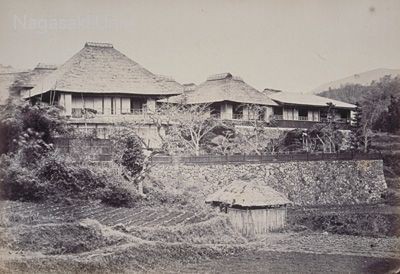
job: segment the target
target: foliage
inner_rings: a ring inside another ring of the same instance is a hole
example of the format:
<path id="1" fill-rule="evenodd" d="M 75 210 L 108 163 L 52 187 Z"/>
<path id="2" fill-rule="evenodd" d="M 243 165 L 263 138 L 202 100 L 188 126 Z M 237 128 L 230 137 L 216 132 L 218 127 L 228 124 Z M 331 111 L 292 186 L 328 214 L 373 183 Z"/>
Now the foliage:
<path id="1" fill-rule="evenodd" d="M 359 103 L 356 103 L 356 108 L 354 111 L 354 116 L 352 119 L 352 125 L 350 139 L 350 146 L 352 150 L 356 151 L 360 150 L 361 151 L 367 152 L 370 146 L 371 140 L 371 135 L 372 133 L 370 129 L 363 124 L 363 113 Z"/>
<path id="2" fill-rule="evenodd" d="M 372 82 L 369 86 L 353 85 L 347 85 L 337 89 L 326 91 L 319 94 L 322 96 L 355 104 L 357 102 L 362 110 L 362 118 L 361 123 L 363 127 L 363 136 L 368 139 L 370 136 L 372 130 L 394 132 L 393 129 L 396 130 L 396 121 L 398 121 L 399 109 L 398 99 L 400 96 L 400 77 L 385 76 L 376 82 Z"/>
<path id="3" fill-rule="evenodd" d="M 143 163 L 145 158 L 142 147 L 142 142 L 140 138 L 136 134 L 133 129 L 125 128 L 116 131 L 111 137 L 113 149 L 113 158 L 116 163 L 124 167 L 127 171 L 130 176 L 134 176 L 140 172 L 143 168 Z"/>
<path id="4" fill-rule="evenodd" d="M 205 142 L 206 136 L 216 128 L 221 125 L 221 122 L 210 115 L 209 104 L 188 105 L 184 104 L 161 104 L 154 113 L 149 114 L 150 119 L 155 122 L 163 142 L 163 147 L 166 152 L 170 154 L 182 153 L 183 152 L 199 155 L 201 151 L 201 147 Z M 161 127 L 165 127 L 165 135 L 162 136 L 161 131 Z"/>
<path id="5" fill-rule="evenodd" d="M 0 175 L 1 195 L 2 199 L 32 201 L 36 202 L 52 200 L 53 201 L 70 201 L 71 199 L 92 200 L 100 200 L 105 203 L 115 206 L 134 206 L 138 200 L 138 195 L 123 185 L 124 179 L 108 172 L 89 166 L 74 164 L 55 152 L 50 152 L 33 166 L 32 165 L 22 166 L 19 157 L 11 157 L 8 155 L 2 155 L 0 159 Z"/>
<path id="6" fill-rule="evenodd" d="M 338 152 L 341 148 L 345 138 L 343 133 L 339 130 L 338 126 L 335 121 L 335 116 L 334 109 L 332 104 L 328 104 L 327 118 L 325 122 L 316 124 L 311 127 L 311 128 L 303 130 L 301 129 L 296 129 L 291 131 L 286 134 L 285 139 L 283 143 L 287 150 L 294 151 L 319 152 L 331 153 Z"/>
<path id="7" fill-rule="evenodd" d="M 390 103 L 388 107 L 388 109 L 384 116 L 386 116 L 386 130 L 391 133 L 395 133 L 399 131 L 400 127 L 400 96 L 396 97 L 392 95 L 390 99 Z"/>
<path id="8" fill-rule="evenodd" d="M 22 143 L 29 143 L 32 145 L 32 149 L 38 148 L 37 154 L 38 152 L 40 154 L 45 144 L 49 145 L 52 141 L 55 135 L 63 132 L 64 126 L 64 121 L 61 117 L 59 108 L 45 104 L 39 103 L 32 105 L 28 102 L 23 102 L 15 100 L 8 100 L 6 106 L 1 110 L 0 117 L 0 130 L 2 133 L 0 136 L 0 153 L 16 152 L 20 147 Z"/>

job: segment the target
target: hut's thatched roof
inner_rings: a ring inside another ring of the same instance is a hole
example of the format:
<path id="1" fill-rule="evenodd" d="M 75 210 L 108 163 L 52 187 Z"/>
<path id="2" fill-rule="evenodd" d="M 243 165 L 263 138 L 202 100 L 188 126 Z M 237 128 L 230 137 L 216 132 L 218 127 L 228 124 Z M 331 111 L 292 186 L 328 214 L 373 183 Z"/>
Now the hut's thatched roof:
<path id="1" fill-rule="evenodd" d="M 93 43 L 89 42 L 85 44 L 84 48 L 67 61 L 51 74 L 46 77 L 31 90 L 30 96 L 34 96 L 52 90 L 82 93 L 107 93 L 130 94 L 153 95 L 175 95 L 183 92 L 183 87 L 178 83 L 172 79 L 153 74 L 149 71 L 114 48 L 112 44 L 104 43 Z"/>
<path id="2" fill-rule="evenodd" d="M 160 100 L 160 102 L 196 104 L 219 102 L 228 101 L 245 104 L 254 104 L 276 106 L 277 104 L 266 96 L 265 94 L 257 90 L 246 83 L 239 77 L 234 76 L 230 73 L 224 73 L 211 76 L 204 82 L 196 87 L 195 87 L 194 91 L 186 93 L 185 95 L 174 96 L 167 99 Z"/>
<path id="3" fill-rule="evenodd" d="M 328 98 L 316 95 L 303 93 L 298 93 L 282 91 L 278 91 L 265 89 L 265 93 L 273 100 L 281 104 L 300 105 L 315 106 L 322 107 L 326 107 L 328 103 L 332 103 L 335 107 L 339 108 L 343 108 L 352 109 L 356 107 L 355 105 Z"/>
<path id="4" fill-rule="evenodd" d="M 251 180 L 236 180 L 227 186 L 219 190 L 213 194 L 207 197 L 206 203 L 213 203 L 211 202 L 224 203 L 232 206 L 251 207 L 257 207 L 274 206 L 290 204 L 292 203 L 282 194 L 267 186 L 259 184 L 257 181 Z"/>

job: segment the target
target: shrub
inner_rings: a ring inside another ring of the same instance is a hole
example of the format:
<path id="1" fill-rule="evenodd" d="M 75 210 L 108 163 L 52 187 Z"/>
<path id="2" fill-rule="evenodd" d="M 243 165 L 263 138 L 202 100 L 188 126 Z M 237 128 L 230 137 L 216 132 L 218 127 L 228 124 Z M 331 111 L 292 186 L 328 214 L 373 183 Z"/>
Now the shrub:
<path id="1" fill-rule="evenodd" d="M 111 206 L 118 207 L 132 207 L 140 200 L 140 196 L 123 187 L 113 185 L 108 187 L 102 191 L 101 196 L 101 201 L 106 204 Z"/>
<path id="2" fill-rule="evenodd" d="M 13 200 L 38 201 L 42 199 L 46 196 L 46 189 L 45 185 L 39 180 L 33 171 L 26 168 L 20 166 L 14 162 L 12 158 L 2 155 L 0 161 L 0 177 L 1 187 L 0 189 L 2 198 Z"/>
<path id="3" fill-rule="evenodd" d="M 6 199 L 15 200 L 33 201 L 33 202 L 49 200 L 60 201 L 69 201 L 70 199 L 99 200 L 107 204 L 115 206 L 125 206 L 129 207 L 134 206 L 139 196 L 130 189 L 122 185 L 123 178 L 109 172 L 105 173 L 101 172 L 90 166 L 75 165 L 54 152 L 50 154 L 45 158 L 38 162 L 36 168 L 28 167 L 21 167 L 18 157 L 10 157 L 6 155 L 2 155 L 0 159 L 0 169 L 1 197 Z"/>
<path id="4" fill-rule="evenodd" d="M 64 132 L 64 120 L 60 117 L 60 108 L 39 103 L 32 106 L 29 102 L 25 102 L 9 100 L 6 105 L 0 112 L 0 130 L 2 133 L 0 136 L 0 154 L 14 152 L 19 149 L 20 141 L 25 138 L 25 141 L 30 138 L 42 140 L 45 144 L 50 144 L 52 141 L 55 134 Z"/>
<path id="5" fill-rule="evenodd" d="M 116 163 L 121 165 L 126 168 L 129 173 L 129 175 L 133 176 L 139 173 L 143 169 L 143 165 L 145 157 L 143 152 L 141 139 L 130 129 L 124 129 L 117 132 L 112 136 L 113 150 L 113 158 Z"/>

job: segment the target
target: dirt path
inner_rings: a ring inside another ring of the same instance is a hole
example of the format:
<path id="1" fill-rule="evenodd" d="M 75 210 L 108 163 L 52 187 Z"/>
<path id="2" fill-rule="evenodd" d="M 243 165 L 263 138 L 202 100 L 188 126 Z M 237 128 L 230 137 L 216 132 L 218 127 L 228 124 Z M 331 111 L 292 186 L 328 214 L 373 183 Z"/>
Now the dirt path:
<path id="1" fill-rule="evenodd" d="M 177 265 L 170 268 L 156 269 L 151 273 L 229 273 L 233 274 L 252 273 L 395 273 L 400 270 L 400 260 L 392 259 L 376 258 L 356 256 L 333 255 L 319 254 L 312 254 L 293 252 L 279 252 L 262 251 L 248 256 L 227 257 L 227 258 L 185 265 Z"/>
<path id="2" fill-rule="evenodd" d="M 343 235 L 326 234 L 322 233 L 273 233 L 260 240 L 263 243 L 261 249 L 266 251 L 289 252 L 296 252 L 322 254 L 333 254 L 357 256 L 364 256 L 382 258 L 400 258 L 400 238 L 396 237 L 378 238 Z"/>

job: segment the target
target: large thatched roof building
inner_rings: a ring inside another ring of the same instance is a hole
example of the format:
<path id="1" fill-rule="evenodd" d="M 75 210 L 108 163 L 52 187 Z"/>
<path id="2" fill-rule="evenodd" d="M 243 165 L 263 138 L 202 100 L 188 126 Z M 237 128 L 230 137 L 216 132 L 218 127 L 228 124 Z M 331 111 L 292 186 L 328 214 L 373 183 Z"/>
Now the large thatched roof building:
<path id="1" fill-rule="evenodd" d="M 84 48 L 63 64 L 52 74 L 43 80 L 42 84 L 35 87 L 27 96 L 33 96 L 51 91 L 67 92 L 71 93 L 112 94 L 162 95 L 175 95 L 183 92 L 183 87 L 172 79 L 154 74 L 126 56 L 114 48 L 112 44 L 104 43 L 93 43 L 89 42 L 85 44 Z"/>
<path id="2" fill-rule="evenodd" d="M 52 73 L 40 81 L 35 87 L 24 94 L 24 98 L 36 98 L 63 106 L 65 110 L 65 114 L 74 118 L 80 118 L 84 110 L 88 110 L 101 116 L 127 114 L 141 112 L 149 108 L 155 109 L 155 101 L 166 96 L 176 95 L 183 92 L 183 87 L 178 83 L 170 78 L 154 74 L 126 56 L 114 48 L 112 44 L 87 42 L 82 50 L 81 50 Z"/>

